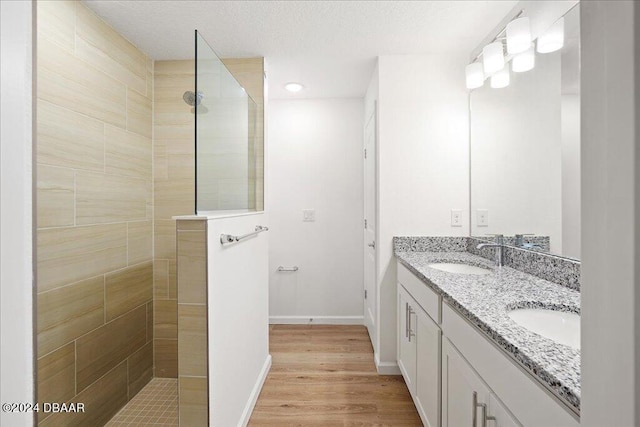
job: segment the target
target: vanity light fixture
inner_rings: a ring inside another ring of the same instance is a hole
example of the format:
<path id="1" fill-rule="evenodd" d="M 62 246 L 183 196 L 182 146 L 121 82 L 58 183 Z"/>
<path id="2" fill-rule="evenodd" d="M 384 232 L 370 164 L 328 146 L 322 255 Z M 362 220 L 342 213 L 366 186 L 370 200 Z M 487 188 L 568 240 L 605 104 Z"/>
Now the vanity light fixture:
<path id="1" fill-rule="evenodd" d="M 484 72 L 487 74 L 492 74 L 500 70 L 504 67 L 505 63 L 504 53 L 503 46 L 501 41 L 496 41 L 491 43 L 484 47 L 482 52 Z"/>
<path id="2" fill-rule="evenodd" d="M 502 69 L 493 74 L 490 79 L 490 86 L 497 89 L 507 87 L 510 83 L 510 79 L 509 68 L 506 64 Z"/>
<path id="3" fill-rule="evenodd" d="M 528 49 L 532 40 L 530 26 L 530 21 L 528 17 L 520 17 L 508 23 L 506 27 L 507 51 L 510 55 L 520 54 Z"/>
<path id="4" fill-rule="evenodd" d="M 291 92 L 297 92 L 301 91 L 304 87 L 302 84 L 294 82 L 290 82 L 290 83 L 285 84 L 285 89 Z"/>
<path id="5" fill-rule="evenodd" d="M 548 53 L 556 51 L 560 49 L 564 46 L 564 18 L 561 18 L 553 24 L 550 28 L 537 39 L 537 52 L 542 53 Z"/>
<path id="6" fill-rule="evenodd" d="M 467 89 L 473 89 L 478 88 L 483 86 L 485 77 L 482 63 L 475 62 L 466 66 L 465 70 L 466 78 L 466 85 Z"/>
<path id="7" fill-rule="evenodd" d="M 531 42 L 529 48 L 523 52 L 518 54 L 513 57 L 512 62 L 512 70 L 515 72 L 525 72 L 530 70 L 534 68 L 535 64 L 535 57 L 534 44 Z"/>

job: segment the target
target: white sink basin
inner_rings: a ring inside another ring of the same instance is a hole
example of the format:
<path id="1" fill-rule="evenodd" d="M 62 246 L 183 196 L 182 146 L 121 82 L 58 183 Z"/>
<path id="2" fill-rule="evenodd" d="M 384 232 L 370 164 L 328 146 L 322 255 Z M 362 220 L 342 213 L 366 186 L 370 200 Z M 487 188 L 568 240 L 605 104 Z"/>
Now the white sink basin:
<path id="1" fill-rule="evenodd" d="M 483 275 L 492 273 L 492 270 L 480 267 L 469 265 L 468 264 L 450 263 L 442 262 L 444 263 L 433 263 L 428 265 L 429 267 L 443 271 L 451 273 L 464 274 L 468 274 Z"/>
<path id="2" fill-rule="evenodd" d="M 534 309 L 518 309 L 508 312 L 508 316 L 518 324 L 523 327 L 535 333 L 552 340 L 579 350 L 580 348 L 580 315 L 575 313 L 558 311 L 550 309 L 538 308 Z"/>

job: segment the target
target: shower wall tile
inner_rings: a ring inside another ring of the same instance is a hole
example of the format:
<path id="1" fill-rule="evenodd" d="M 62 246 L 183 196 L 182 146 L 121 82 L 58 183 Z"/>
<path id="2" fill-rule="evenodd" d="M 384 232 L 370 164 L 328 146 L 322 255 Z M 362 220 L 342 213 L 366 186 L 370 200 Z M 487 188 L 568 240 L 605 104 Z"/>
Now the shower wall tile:
<path id="1" fill-rule="evenodd" d="M 128 131 L 109 125 L 105 126 L 105 172 L 109 174 L 128 176 L 143 179 L 149 179 L 152 174 L 152 142 L 150 138 L 137 133 Z"/>
<path id="2" fill-rule="evenodd" d="M 80 225 L 84 224 L 107 223 L 152 219 L 147 217 L 147 208 L 152 202 L 152 182 L 148 180 L 99 173 L 77 172 L 76 177 L 76 223 Z"/>
<path id="3" fill-rule="evenodd" d="M 128 261 L 128 265 L 133 265 L 141 262 L 153 260 L 153 224 L 151 220 L 146 221 L 127 222 L 127 240 L 128 252 L 127 257 Z"/>
<path id="4" fill-rule="evenodd" d="M 92 64 L 123 83 L 128 87 L 136 90 L 142 94 L 146 94 L 147 78 L 146 70 L 147 60 L 146 56 L 131 43 L 112 29 L 108 24 L 103 21 L 92 11 L 86 7 L 78 7 L 77 12 L 76 47 L 77 56 Z"/>
<path id="5" fill-rule="evenodd" d="M 104 276 L 99 276 L 46 292 L 37 294 L 37 306 L 38 356 L 42 356 L 70 342 L 102 325 L 104 321 Z"/>
<path id="6" fill-rule="evenodd" d="M 130 356 L 146 344 L 146 304 L 79 338 L 76 342 L 76 359 L 77 368 L 76 372 L 77 392 L 83 390 L 121 362 Z"/>
<path id="7" fill-rule="evenodd" d="M 150 381 L 153 376 L 153 343 L 149 342 L 139 350 L 136 352 L 127 360 L 128 377 L 128 394 L 130 398 L 134 396 Z"/>
<path id="8" fill-rule="evenodd" d="M 195 205 L 195 186 L 194 177 L 189 178 L 160 180 L 155 179 L 154 192 L 154 216 L 156 220 L 170 220 L 173 216 L 194 214 Z M 193 176 L 193 169 L 191 173 Z"/>
<path id="9" fill-rule="evenodd" d="M 177 299 L 177 263 L 175 259 L 169 261 L 168 266 L 168 295 L 169 299 Z"/>
<path id="10" fill-rule="evenodd" d="M 37 73 L 38 97 L 41 99 L 113 125 L 125 128 L 126 124 L 126 86 L 95 67 L 75 56 L 44 37 L 38 37 L 38 69 Z"/>
<path id="11" fill-rule="evenodd" d="M 151 301 L 146 304 L 146 339 L 147 343 L 151 343 L 153 346 L 153 328 L 154 324 L 153 311 L 153 301 Z M 153 356 L 152 359 L 153 362 Z"/>
<path id="12" fill-rule="evenodd" d="M 177 305 L 175 300 L 156 300 L 155 304 L 154 323 L 155 321 L 154 333 L 154 337 L 158 339 L 177 339 Z"/>
<path id="13" fill-rule="evenodd" d="M 105 162 L 105 127 L 104 123 L 73 111 L 39 99 L 37 107 L 38 135 L 37 152 L 37 163 L 84 170 L 103 171 Z"/>
<path id="14" fill-rule="evenodd" d="M 206 302 L 207 270 L 206 245 L 206 236 L 205 231 L 178 231 L 177 244 L 178 251 L 177 262 L 178 303 L 188 303 L 201 304 Z"/>
<path id="15" fill-rule="evenodd" d="M 153 61 L 100 19 L 80 1 L 41 1 L 37 4 L 38 72 L 37 100 L 38 228 L 37 233 L 38 349 L 38 389 L 45 400 L 83 402 L 88 406 L 85 414 L 54 414 L 40 419 L 40 425 L 102 425 L 150 379 L 153 371 L 153 172 L 153 146 L 151 138 L 153 87 Z"/>
<path id="16" fill-rule="evenodd" d="M 153 263 L 150 261 L 114 272 L 109 273 L 105 275 L 105 299 L 106 321 L 110 321 L 134 309 L 152 299 L 153 293 L 152 277 L 153 273 Z M 145 331 L 145 340 L 146 338 L 146 329 Z"/>
<path id="17" fill-rule="evenodd" d="M 157 218 L 154 221 L 154 259 L 162 259 L 166 260 L 175 259 L 175 250 L 176 246 L 175 235 L 175 221 L 170 219 L 166 220 L 162 220 Z"/>
<path id="18" fill-rule="evenodd" d="M 127 130 L 138 133 L 147 137 L 151 138 L 152 134 L 152 102 L 149 98 L 134 91 L 128 89 L 127 96 Z"/>
<path id="19" fill-rule="evenodd" d="M 207 378 L 199 377 L 181 377 L 179 380 L 178 392 L 179 400 L 179 424 L 185 426 L 199 426 L 208 424 L 208 387 Z"/>
<path id="20" fill-rule="evenodd" d="M 37 360 L 37 370 L 39 383 L 37 401 L 41 403 L 44 402 L 67 402 L 76 395 L 75 388 L 75 344 L 72 342 Z"/>
<path id="21" fill-rule="evenodd" d="M 73 0 L 61 0 L 56 2 L 43 1 L 38 6 L 37 12 L 38 14 L 38 36 L 43 36 L 56 43 L 60 46 L 72 52 L 75 47 L 76 2 Z"/>
<path id="22" fill-rule="evenodd" d="M 38 169 L 37 196 L 39 209 L 38 212 L 38 226 L 42 228 L 49 227 L 73 226 L 75 219 L 75 172 L 71 170 L 63 168 L 52 167 L 41 165 Z"/>
<path id="23" fill-rule="evenodd" d="M 127 362 L 123 361 L 90 386 L 75 396 L 71 401 L 78 402 L 83 402 L 85 405 L 85 412 L 72 412 L 52 414 L 39 424 L 39 426 L 46 427 L 74 426 L 85 427 L 92 427 L 105 425 L 120 409 L 128 401 Z"/>
<path id="24" fill-rule="evenodd" d="M 154 300 L 168 299 L 168 265 L 169 261 L 165 259 L 155 259 L 154 262 L 153 283 L 154 293 Z"/>
<path id="25" fill-rule="evenodd" d="M 179 364 L 178 369 L 180 376 L 199 376 L 206 377 L 208 374 L 207 368 L 208 364 L 207 333 L 207 306 L 204 304 L 178 304 L 178 317 L 179 321 L 178 330 L 178 360 Z"/>
<path id="26" fill-rule="evenodd" d="M 177 339 L 158 339 L 154 338 L 154 372 L 156 377 L 177 378 L 178 370 Z"/>
<path id="27" fill-rule="evenodd" d="M 38 256 L 37 264 L 38 276 L 38 292 L 42 292 L 125 267 L 127 262 L 127 255 L 126 222 L 116 224 L 94 225 L 89 226 L 40 229 L 37 234 Z"/>

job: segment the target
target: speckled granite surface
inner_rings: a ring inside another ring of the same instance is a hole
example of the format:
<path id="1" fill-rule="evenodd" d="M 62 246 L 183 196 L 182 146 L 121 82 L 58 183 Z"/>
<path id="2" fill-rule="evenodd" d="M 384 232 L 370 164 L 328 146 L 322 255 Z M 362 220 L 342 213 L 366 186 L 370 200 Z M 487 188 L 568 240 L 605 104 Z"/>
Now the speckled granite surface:
<path id="1" fill-rule="evenodd" d="M 531 251 L 514 247 L 505 246 L 503 255 L 504 257 L 504 265 L 509 266 L 513 268 L 574 290 L 580 291 L 580 276 L 581 266 L 580 261 L 556 256 L 551 254 Z M 494 248 L 485 248 L 480 250 L 476 249 L 476 245 L 485 241 L 474 238 L 468 238 L 468 244 L 467 251 L 491 260 L 494 260 Z M 428 236 L 426 239 L 431 240 Z"/>
<path id="2" fill-rule="evenodd" d="M 580 313 L 580 294 L 576 291 L 508 267 L 496 269 L 491 261 L 467 252 L 423 252 L 408 250 L 395 252 L 398 260 L 417 276 L 474 325 L 569 405 L 580 411 L 580 351 L 540 336 L 518 325 L 508 317 L 507 312 L 515 307 L 552 307 L 565 311 Z M 433 262 L 456 262 L 491 268 L 493 273 L 485 275 L 468 275 L 449 273 L 428 267 Z"/>

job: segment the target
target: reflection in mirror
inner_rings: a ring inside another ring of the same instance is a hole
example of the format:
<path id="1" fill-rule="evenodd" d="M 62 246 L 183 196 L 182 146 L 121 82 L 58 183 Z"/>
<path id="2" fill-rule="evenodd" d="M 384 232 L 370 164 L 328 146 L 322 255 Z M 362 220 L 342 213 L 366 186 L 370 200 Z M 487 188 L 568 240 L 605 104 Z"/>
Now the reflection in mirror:
<path id="1" fill-rule="evenodd" d="M 578 259 L 580 255 L 580 154 L 579 11 L 577 5 L 565 15 L 565 44 L 563 48 L 551 53 L 536 53 L 534 69 L 526 72 L 511 72 L 511 83 L 505 88 L 495 89 L 486 84 L 472 92 L 470 98 L 471 136 L 471 236 L 485 238 L 491 233 L 504 234 L 506 244 Z"/>

